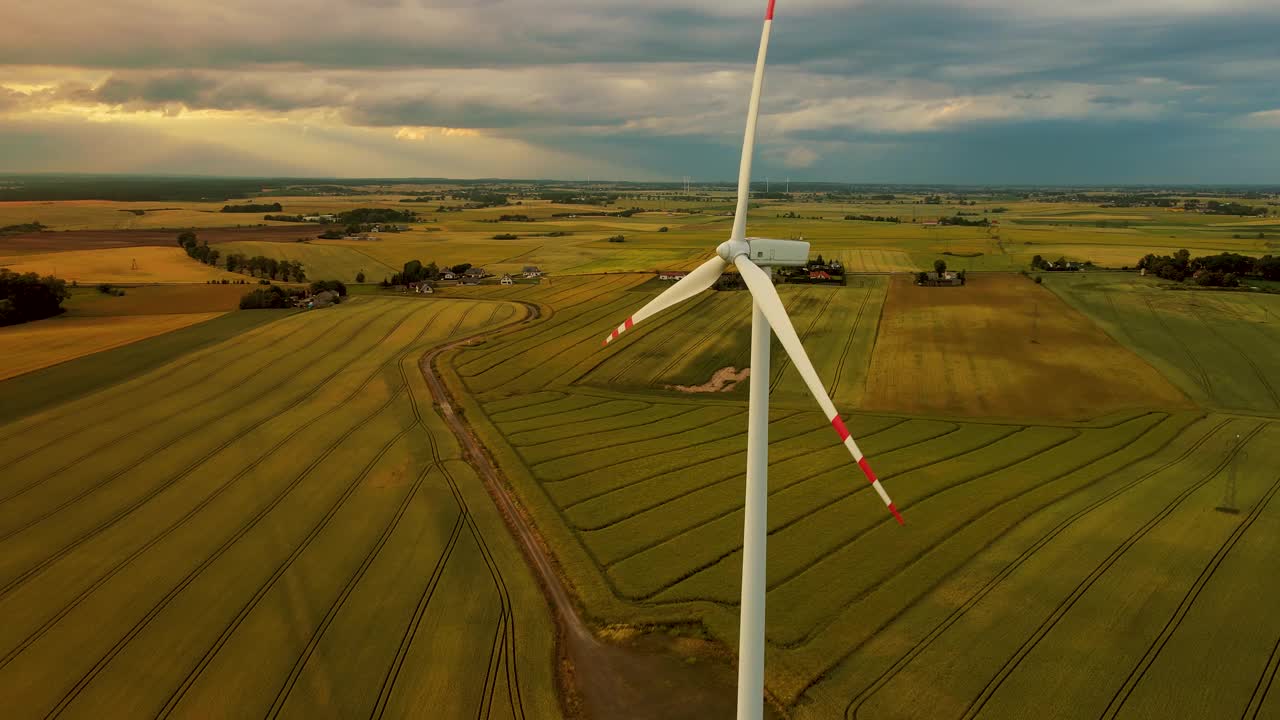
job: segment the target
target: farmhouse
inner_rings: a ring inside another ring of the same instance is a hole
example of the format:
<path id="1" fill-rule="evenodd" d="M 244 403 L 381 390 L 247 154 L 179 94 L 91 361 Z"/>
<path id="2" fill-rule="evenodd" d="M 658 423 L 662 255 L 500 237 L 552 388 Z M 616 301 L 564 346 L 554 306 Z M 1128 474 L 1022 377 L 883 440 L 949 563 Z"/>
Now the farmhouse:
<path id="1" fill-rule="evenodd" d="M 464 278 L 473 279 L 479 279 L 491 275 L 482 268 L 476 267 L 470 267 L 463 274 Z"/>
<path id="2" fill-rule="evenodd" d="M 822 280 L 827 281 L 833 279 L 830 273 L 824 270 L 811 270 L 809 274 L 809 280 Z"/>
<path id="3" fill-rule="evenodd" d="M 535 278 L 543 275 L 543 271 L 536 266 L 524 266 L 522 273 L 525 278 Z"/>
<path id="4" fill-rule="evenodd" d="M 504 274 L 501 279 L 500 282 L 501 285 L 513 285 L 513 281 L 512 277 L 508 274 Z"/>
<path id="5" fill-rule="evenodd" d="M 685 271 L 659 271 L 658 278 L 661 281 L 677 281 L 684 278 L 688 273 Z"/>
<path id="6" fill-rule="evenodd" d="M 445 280 L 457 280 L 457 275 L 451 271 L 447 271 L 441 274 L 441 278 Z"/>
<path id="7" fill-rule="evenodd" d="M 959 273 L 951 271 L 945 271 L 941 275 L 937 272 L 920 273 L 918 284 L 925 286 L 961 286 L 965 284 L 965 278 Z"/>

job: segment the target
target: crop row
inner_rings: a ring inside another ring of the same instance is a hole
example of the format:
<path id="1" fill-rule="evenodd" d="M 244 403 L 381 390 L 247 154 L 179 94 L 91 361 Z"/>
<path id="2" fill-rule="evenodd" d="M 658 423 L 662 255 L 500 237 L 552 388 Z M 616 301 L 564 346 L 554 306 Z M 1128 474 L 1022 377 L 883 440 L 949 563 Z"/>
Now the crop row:
<path id="1" fill-rule="evenodd" d="M 516 637 L 522 635 L 495 558 L 471 514 L 458 512 L 459 489 L 443 483 L 441 462 L 458 454 L 454 445 L 437 454 L 438 420 L 419 411 L 426 389 L 406 371 L 409 351 L 500 317 L 492 304 L 378 302 L 373 310 L 388 318 L 347 347 L 313 357 L 311 367 L 280 379 L 272 422 L 254 424 L 262 409 L 247 404 L 240 437 L 219 446 L 216 424 L 204 443 L 221 447 L 184 475 L 173 476 L 171 488 L 151 495 L 84 542 L 69 547 L 0 596 L 6 615 L 0 683 L 15 712 L 113 707 L 129 714 L 166 714 L 235 704 L 235 713 L 308 714 L 308 698 L 319 697 L 294 688 L 321 689 L 332 704 L 409 715 L 452 699 L 458 714 L 483 714 L 497 701 L 522 718 Z M 447 581 L 430 601 L 419 600 L 442 576 L 406 585 L 406 571 L 438 558 Z M 270 371 L 291 353 L 287 347 L 244 372 L 241 383 Z M 479 627 L 488 627 L 493 648 L 488 660 L 473 655 Z M 338 315 L 316 313 L 309 322 L 325 324 L 329 338 Z M 328 686 L 338 664 L 347 667 L 341 687 Z M 405 645 L 405 617 L 417 630 L 416 640 Z M 155 450 L 192 457 L 194 446 Z M 117 482 L 140 483 L 148 475 L 123 475 Z M 376 577 L 385 589 L 370 593 L 365 584 Z M 385 673 L 399 667 L 416 669 L 392 679 Z M 417 432 L 426 432 L 429 444 L 410 442 Z M 128 438 L 136 446 L 152 439 L 145 434 Z M 471 568 L 487 563 L 491 572 L 480 576 Z M 504 548 L 503 562 L 511 568 L 512 548 Z M 150 678 L 143 687 L 131 681 L 140 673 Z M 457 664 L 438 665 L 451 652 Z M 6 559 L 16 536 L 3 544 Z M 459 622 L 459 611 L 476 623 Z"/>

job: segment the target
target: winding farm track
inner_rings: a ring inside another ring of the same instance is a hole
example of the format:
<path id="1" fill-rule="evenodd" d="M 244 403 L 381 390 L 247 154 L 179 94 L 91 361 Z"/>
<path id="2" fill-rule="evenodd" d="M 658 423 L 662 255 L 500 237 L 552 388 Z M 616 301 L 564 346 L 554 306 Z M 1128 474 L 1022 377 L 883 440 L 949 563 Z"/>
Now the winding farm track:
<path id="1" fill-rule="evenodd" d="M 680 672 L 684 664 L 660 653 L 648 653 L 600 641 L 582 618 L 545 545 L 516 500 L 479 440 L 455 409 L 451 394 L 436 368 L 442 354 L 488 336 L 509 332 L 543 316 L 540 306 L 532 303 L 513 300 L 526 308 L 525 316 L 497 328 L 449 342 L 428 350 L 418 363 L 440 416 L 457 438 L 465 460 L 474 468 L 537 577 L 547 599 L 558 628 L 557 653 L 572 669 L 572 678 L 562 678 L 563 689 L 577 695 L 565 699 L 570 714 L 599 718 L 672 718 L 722 716 L 733 707 L 732 687 L 719 695 L 697 676 Z M 582 709 L 575 707 L 580 700 Z"/>

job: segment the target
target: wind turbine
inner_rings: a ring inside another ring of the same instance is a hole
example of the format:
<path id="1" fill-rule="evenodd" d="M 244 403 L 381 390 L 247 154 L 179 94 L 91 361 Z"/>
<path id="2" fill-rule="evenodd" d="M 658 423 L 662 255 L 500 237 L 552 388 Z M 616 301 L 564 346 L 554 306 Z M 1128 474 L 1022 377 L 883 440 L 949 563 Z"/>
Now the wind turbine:
<path id="1" fill-rule="evenodd" d="M 766 584 L 768 406 L 770 343 L 774 332 L 835 431 L 867 479 L 899 524 L 904 521 L 844 424 L 811 363 L 773 285 L 770 268 L 778 266 L 803 266 L 808 262 L 809 243 L 801 241 L 746 237 L 746 229 L 752 157 L 767 48 L 776 0 L 768 2 L 750 98 L 738 180 L 736 209 L 730 238 L 716 248 L 716 255 L 682 278 L 627 319 L 603 341 L 606 346 L 637 323 L 710 288 L 730 263 L 736 266 L 753 298 L 748 432 L 737 711 L 738 720 L 758 720 L 763 714 L 764 629 Z"/>

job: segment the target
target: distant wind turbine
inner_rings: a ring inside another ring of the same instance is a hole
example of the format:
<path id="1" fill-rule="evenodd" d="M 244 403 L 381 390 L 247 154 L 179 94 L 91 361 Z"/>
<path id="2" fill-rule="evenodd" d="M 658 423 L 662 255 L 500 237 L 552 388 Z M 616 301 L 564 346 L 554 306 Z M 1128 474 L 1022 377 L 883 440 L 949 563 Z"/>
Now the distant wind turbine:
<path id="1" fill-rule="evenodd" d="M 714 256 L 659 295 L 613 330 L 603 342 L 606 346 L 637 323 L 711 288 L 730 262 L 735 265 L 753 298 L 742 587 L 741 592 L 739 666 L 737 708 L 738 720 L 757 720 L 762 717 L 765 637 L 767 508 L 768 406 L 770 345 L 771 333 L 775 332 L 795 367 L 839 437 L 867 479 L 899 524 L 904 523 L 901 515 L 882 486 L 839 415 L 805 351 L 772 282 L 772 266 L 804 266 L 808 261 L 809 243 L 802 241 L 746 237 L 751 167 L 767 48 L 776 0 L 768 1 L 749 105 L 738 180 L 736 209 L 730 238 L 718 246 Z"/>

